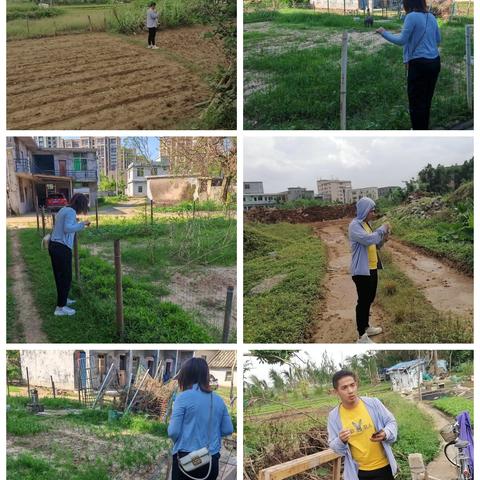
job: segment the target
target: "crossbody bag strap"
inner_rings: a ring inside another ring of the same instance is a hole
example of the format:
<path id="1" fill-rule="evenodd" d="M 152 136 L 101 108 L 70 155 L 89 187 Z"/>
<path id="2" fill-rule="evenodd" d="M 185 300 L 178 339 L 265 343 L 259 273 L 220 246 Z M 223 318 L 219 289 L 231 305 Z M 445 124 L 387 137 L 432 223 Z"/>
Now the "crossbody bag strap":
<path id="1" fill-rule="evenodd" d="M 420 45 L 424 38 L 426 34 L 428 25 L 429 16 L 429 12 L 426 12 L 426 17 L 425 28 L 423 34 L 420 39 L 419 39 L 412 52 L 411 55 L 412 56 Z"/>

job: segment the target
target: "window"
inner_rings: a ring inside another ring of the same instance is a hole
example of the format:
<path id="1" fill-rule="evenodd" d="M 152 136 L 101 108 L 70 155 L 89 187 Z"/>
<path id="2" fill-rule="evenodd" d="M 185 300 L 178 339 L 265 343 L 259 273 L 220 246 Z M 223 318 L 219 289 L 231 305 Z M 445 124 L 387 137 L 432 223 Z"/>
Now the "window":
<path id="1" fill-rule="evenodd" d="M 227 370 L 225 374 L 225 381 L 231 381 L 232 379 L 232 372 L 231 370 Z"/>
<path id="2" fill-rule="evenodd" d="M 119 366 L 119 370 L 124 371 L 126 370 L 126 355 L 120 355 L 119 361 L 120 359 Z"/>
<path id="3" fill-rule="evenodd" d="M 87 153 L 86 153 L 77 152 L 73 154 L 74 164 L 74 170 L 77 171 L 86 171 L 88 168 L 88 162 Z"/>
<path id="4" fill-rule="evenodd" d="M 156 167 L 152 167 L 151 170 L 151 175 L 158 175 L 158 168 Z"/>
<path id="5" fill-rule="evenodd" d="M 138 193 L 143 193 L 143 186 L 138 186 Z"/>
<path id="6" fill-rule="evenodd" d="M 144 175 L 144 168 L 137 168 L 137 177 L 143 177 Z"/>

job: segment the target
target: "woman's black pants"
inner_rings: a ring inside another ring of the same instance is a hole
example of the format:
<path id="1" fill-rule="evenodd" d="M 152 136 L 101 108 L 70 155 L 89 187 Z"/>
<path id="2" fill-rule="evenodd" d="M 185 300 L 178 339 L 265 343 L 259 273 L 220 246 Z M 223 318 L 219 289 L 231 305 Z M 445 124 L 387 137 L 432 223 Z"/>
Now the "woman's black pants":
<path id="1" fill-rule="evenodd" d="M 359 470 L 358 473 L 359 480 L 392 480 L 394 479 L 390 465 L 386 465 L 388 466 L 382 468 L 371 471 L 365 471 Z"/>
<path id="2" fill-rule="evenodd" d="M 57 307 L 63 307 L 66 305 L 69 291 L 71 286 L 72 278 L 72 250 L 64 244 L 58 242 L 50 241 L 49 244 L 49 252 L 51 259 L 57 292 Z"/>
<path id="3" fill-rule="evenodd" d="M 148 45 L 155 45 L 155 40 L 157 28 L 155 27 L 150 27 L 152 28 L 148 28 Z"/>
<path id="4" fill-rule="evenodd" d="M 376 295 L 378 280 L 377 270 L 370 270 L 370 275 L 356 275 L 352 277 L 356 286 L 358 298 L 356 308 L 356 318 L 357 328 L 359 336 L 362 336 L 368 328 L 369 324 L 370 307 L 374 300 Z"/>
<path id="5" fill-rule="evenodd" d="M 172 475 L 171 480 L 192 480 L 183 473 L 178 464 L 178 456 L 182 457 L 188 454 L 188 452 L 180 452 L 173 456 Z M 209 475 L 206 480 L 216 480 L 218 476 L 219 472 L 219 464 L 220 452 L 212 456 L 212 466 L 211 471 Z M 208 471 L 208 465 L 207 465 L 187 473 L 192 477 L 202 479 L 207 475 Z"/>
<path id="6" fill-rule="evenodd" d="M 408 65 L 408 74 L 407 85 L 409 104 L 409 108 L 412 128 L 415 130 L 425 130 L 429 129 L 429 124 L 431 105 L 436 84 L 441 68 L 440 56 L 435 59 L 427 59 L 423 58 L 411 60 Z"/>

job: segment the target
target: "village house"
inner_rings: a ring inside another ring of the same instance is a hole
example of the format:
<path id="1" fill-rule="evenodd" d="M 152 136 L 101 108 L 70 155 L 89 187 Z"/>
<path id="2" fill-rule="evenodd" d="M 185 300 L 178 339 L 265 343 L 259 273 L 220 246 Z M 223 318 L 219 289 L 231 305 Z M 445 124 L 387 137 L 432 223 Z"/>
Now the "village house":
<path id="1" fill-rule="evenodd" d="M 137 162 L 133 162 L 128 165 L 126 175 L 127 176 L 126 195 L 130 197 L 145 197 L 147 194 L 147 177 L 154 176 L 161 176 L 169 174 L 169 163 L 160 159 L 150 164 L 148 164 Z"/>
<path id="2" fill-rule="evenodd" d="M 75 390 L 88 378 L 94 389 L 99 388 L 113 363 L 118 373 L 119 387 L 126 386 L 130 377 L 133 381 L 139 366 L 143 366 L 152 376 L 156 373 L 160 363 L 162 363 L 162 375 L 164 380 L 174 377 L 180 370 L 184 362 L 193 357 L 203 357 L 215 367 L 212 373 L 221 385 L 230 385 L 230 377 L 232 368 L 236 368 L 234 351 L 232 357 L 218 357 L 219 350 L 204 351 L 182 350 L 97 350 L 20 350 L 20 361 L 23 381 L 33 386 L 50 388 L 53 380 L 57 388 L 67 390 Z M 229 374 L 225 373 L 231 365 Z"/>
<path id="3" fill-rule="evenodd" d="M 390 378 L 392 384 L 392 388 L 394 392 L 409 393 L 420 386 L 423 382 L 423 375 L 425 372 L 425 361 L 417 359 L 417 360 L 406 361 L 398 363 L 387 369 L 387 372 Z"/>
<path id="4" fill-rule="evenodd" d="M 32 137 L 7 137 L 7 209 L 9 214 L 19 215 L 33 211 L 38 207 L 46 206 L 47 196 L 56 193 L 63 194 L 68 201 L 76 193 L 83 193 L 88 196 L 91 206 L 96 201 L 98 186 L 98 170 L 96 150 L 88 148 L 40 148 Z"/>
<path id="5" fill-rule="evenodd" d="M 253 182 L 244 182 L 244 189 L 243 200 L 244 210 L 249 210 L 255 207 L 274 207 L 281 203 L 303 199 L 314 199 L 314 191 L 301 187 L 290 187 L 285 191 L 277 193 L 264 193 L 263 182 L 259 181 Z"/>

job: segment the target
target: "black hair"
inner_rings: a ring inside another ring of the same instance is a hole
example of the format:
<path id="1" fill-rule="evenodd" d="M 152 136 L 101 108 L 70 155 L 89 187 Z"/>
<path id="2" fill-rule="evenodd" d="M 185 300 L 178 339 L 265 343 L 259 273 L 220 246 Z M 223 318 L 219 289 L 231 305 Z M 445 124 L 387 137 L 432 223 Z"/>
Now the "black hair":
<path id="1" fill-rule="evenodd" d="M 336 389 L 338 388 L 338 384 L 341 379 L 345 377 L 352 377 L 357 383 L 358 379 L 357 375 L 353 372 L 349 370 L 340 370 L 333 375 L 332 380 L 333 388 Z"/>
<path id="2" fill-rule="evenodd" d="M 177 379 L 181 390 L 184 391 L 190 389 L 194 384 L 198 384 L 200 388 L 203 392 L 209 393 L 211 392 L 210 383 L 210 374 L 207 362 L 202 358 L 194 357 L 185 362 L 180 371 Z"/>
<path id="3" fill-rule="evenodd" d="M 150 8 L 156 6 L 156 3 L 154 2 L 150 2 L 149 6 Z"/>
<path id="4" fill-rule="evenodd" d="M 88 200 L 87 196 L 81 193 L 75 193 L 70 200 L 70 207 L 74 209 L 75 210 L 77 214 L 87 214 L 88 212 Z"/>
<path id="5" fill-rule="evenodd" d="M 403 0 L 403 3 L 404 9 L 406 13 L 415 12 L 424 12 L 424 13 L 428 12 L 427 3 L 426 5 L 426 0 Z"/>

